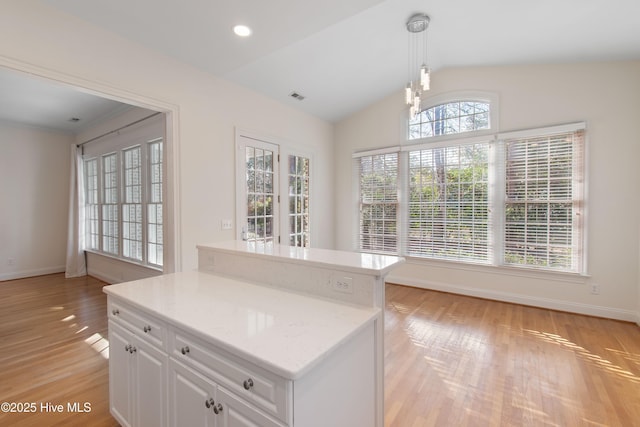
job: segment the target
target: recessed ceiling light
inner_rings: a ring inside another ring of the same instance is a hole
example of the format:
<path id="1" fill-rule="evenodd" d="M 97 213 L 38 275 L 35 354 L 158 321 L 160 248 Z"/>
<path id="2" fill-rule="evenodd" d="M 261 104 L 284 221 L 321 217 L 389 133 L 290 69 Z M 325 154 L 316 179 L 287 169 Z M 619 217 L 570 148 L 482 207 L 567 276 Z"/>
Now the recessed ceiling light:
<path id="1" fill-rule="evenodd" d="M 233 30 L 235 34 L 241 37 L 246 37 L 250 35 L 251 35 L 252 31 L 248 26 L 244 25 L 237 25 L 235 26 L 234 26 Z"/>

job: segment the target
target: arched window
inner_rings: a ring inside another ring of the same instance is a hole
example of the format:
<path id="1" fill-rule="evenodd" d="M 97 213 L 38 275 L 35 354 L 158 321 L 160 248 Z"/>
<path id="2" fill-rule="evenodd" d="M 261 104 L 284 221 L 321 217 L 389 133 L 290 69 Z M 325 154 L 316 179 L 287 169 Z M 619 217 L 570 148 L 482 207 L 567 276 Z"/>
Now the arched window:
<path id="1" fill-rule="evenodd" d="M 476 100 L 462 100 L 458 101 L 439 104 L 422 110 L 417 116 L 409 121 L 409 126 L 408 139 L 413 140 L 438 136 L 457 134 L 474 131 L 491 129 L 490 110 L 490 103 L 486 101 Z"/>

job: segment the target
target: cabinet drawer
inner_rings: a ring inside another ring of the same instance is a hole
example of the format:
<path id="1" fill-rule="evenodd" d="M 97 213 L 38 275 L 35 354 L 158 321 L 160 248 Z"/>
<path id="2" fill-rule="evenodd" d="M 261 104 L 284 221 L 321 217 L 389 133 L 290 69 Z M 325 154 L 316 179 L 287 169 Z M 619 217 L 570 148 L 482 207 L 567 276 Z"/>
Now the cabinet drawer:
<path id="1" fill-rule="evenodd" d="M 239 399 L 232 393 L 227 392 L 224 388 L 219 388 L 217 394 L 218 401 L 222 406 L 221 416 L 223 417 L 223 426 L 244 426 L 248 427 L 252 426 L 269 427 L 286 427 L 285 425 L 270 418 L 253 408 L 246 403 Z"/>
<path id="2" fill-rule="evenodd" d="M 254 404 L 266 412 L 275 416 L 286 423 L 291 421 L 291 405 L 287 399 L 290 381 L 284 379 L 201 340 L 190 335 L 177 330 L 172 335 L 172 356 L 181 361 L 199 370 L 239 396 Z"/>
<path id="3" fill-rule="evenodd" d="M 131 307 L 118 301 L 114 301 L 109 298 L 108 305 L 108 315 L 110 319 L 133 332 L 137 336 L 139 336 L 160 348 L 166 351 L 166 328 L 163 323 L 152 316 L 146 314 L 137 309 Z"/>

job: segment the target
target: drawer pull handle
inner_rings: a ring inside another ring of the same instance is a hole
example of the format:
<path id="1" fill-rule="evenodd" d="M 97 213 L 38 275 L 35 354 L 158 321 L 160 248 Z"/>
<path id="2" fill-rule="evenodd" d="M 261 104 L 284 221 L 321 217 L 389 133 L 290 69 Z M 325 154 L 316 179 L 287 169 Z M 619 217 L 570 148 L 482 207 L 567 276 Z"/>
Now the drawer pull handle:
<path id="1" fill-rule="evenodd" d="M 145 333 L 147 333 L 151 331 L 151 326 L 149 325 L 146 326 L 145 325 L 143 329 Z"/>
<path id="2" fill-rule="evenodd" d="M 213 398 L 209 398 L 209 399 L 205 401 L 205 404 L 206 408 L 210 408 L 214 406 L 215 403 Z"/>
<path id="3" fill-rule="evenodd" d="M 254 385 L 254 383 L 252 379 L 250 378 L 243 382 L 243 386 L 245 390 L 250 390 Z"/>
<path id="4" fill-rule="evenodd" d="M 186 346 L 181 348 L 181 353 L 184 355 L 186 355 L 190 350 L 188 346 Z"/>
<path id="5" fill-rule="evenodd" d="M 223 411 L 223 407 L 219 402 L 217 405 L 213 406 L 213 410 L 216 415 Z"/>
<path id="6" fill-rule="evenodd" d="M 113 309 L 112 312 L 113 315 L 115 316 L 119 315 L 119 310 L 117 309 Z"/>

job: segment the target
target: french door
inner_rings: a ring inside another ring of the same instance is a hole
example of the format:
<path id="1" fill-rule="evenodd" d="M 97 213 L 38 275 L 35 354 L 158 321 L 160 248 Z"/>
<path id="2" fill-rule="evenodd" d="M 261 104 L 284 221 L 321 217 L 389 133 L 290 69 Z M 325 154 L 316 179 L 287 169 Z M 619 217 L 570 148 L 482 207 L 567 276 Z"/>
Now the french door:
<path id="1" fill-rule="evenodd" d="M 237 225 L 238 239 L 257 242 L 268 245 L 279 242 L 279 184 L 278 180 L 279 170 L 279 146 L 275 144 L 245 136 L 239 135 L 237 139 L 237 169 L 238 173 L 237 182 Z"/>

